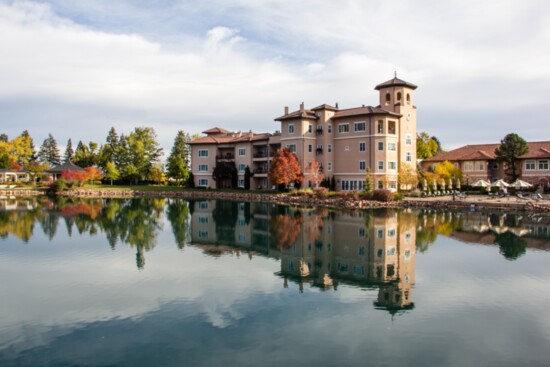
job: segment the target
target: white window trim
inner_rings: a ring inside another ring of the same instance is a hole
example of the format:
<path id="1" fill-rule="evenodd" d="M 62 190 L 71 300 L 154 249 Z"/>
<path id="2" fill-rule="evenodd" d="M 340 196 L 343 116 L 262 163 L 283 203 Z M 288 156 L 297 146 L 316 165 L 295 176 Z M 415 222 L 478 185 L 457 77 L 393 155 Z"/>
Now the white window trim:
<path id="1" fill-rule="evenodd" d="M 208 149 L 199 149 L 198 152 L 198 157 L 200 158 L 204 158 L 208 157 L 209 153 Z M 202 153 L 207 153 L 205 154 L 200 154 Z"/>
<path id="2" fill-rule="evenodd" d="M 295 132 L 295 128 L 294 124 L 289 124 L 288 127 L 288 134 L 294 134 Z"/>
<path id="3" fill-rule="evenodd" d="M 339 123 L 338 126 L 338 133 L 341 134 L 348 134 L 350 130 L 349 127 L 349 123 Z M 348 131 L 342 131 L 344 126 L 348 127 L 345 129 Z"/>

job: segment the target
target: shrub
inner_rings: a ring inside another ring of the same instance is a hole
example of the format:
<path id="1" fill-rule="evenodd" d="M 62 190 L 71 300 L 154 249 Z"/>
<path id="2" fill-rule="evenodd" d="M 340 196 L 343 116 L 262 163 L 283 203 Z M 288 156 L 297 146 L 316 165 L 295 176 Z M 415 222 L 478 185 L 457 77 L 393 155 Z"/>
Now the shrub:
<path id="1" fill-rule="evenodd" d="M 329 189 L 325 187 L 318 187 L 313 190 L 313 193 L 315 197 L 323 199 L 327 198 L 329 194 Z"/>
<path id="2" fill-rule="evenodd" d="M 393 200 L 394 200 L 398 201 L 403 200 L 403 195 L 400 193 L 397 192 L 393 194 Z"/>
<path id="3" fill-rule="evenodd" d="M 422 196 L 422 192 L 418 189 L 413 189 L 410 193 L 409 195 L 412 197 L 416 197 L 414 198 L 420 197 Z"/>
<path id="4" fill-rule="evenodd" d="M 361 194 L 361 199 L 366 200 L 372 200 L 373 198 L 373 192 L 371 191 L 363 191 Z"/>
<path id="5" fill-rule="evenodd" d="M 378 189 L 373 191 L 373 200 L 378 201 L 384 202 L 388 202 L 392 200 L 393 198 L 393 194 L 391 191 L 383 189 Z"/>

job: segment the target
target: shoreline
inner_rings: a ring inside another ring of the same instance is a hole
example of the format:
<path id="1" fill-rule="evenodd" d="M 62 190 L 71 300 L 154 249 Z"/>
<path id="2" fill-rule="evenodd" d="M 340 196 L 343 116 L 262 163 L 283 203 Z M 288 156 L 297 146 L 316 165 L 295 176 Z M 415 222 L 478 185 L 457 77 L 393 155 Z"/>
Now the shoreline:
<path id="1" fill-rule="evenodd" d="M 62 192 L 57 196 L 82 198 L 167 198 L 227 200 L 238 201 L 261 202 L 310 207 L 318 206 L 331 208 L 352 209 L 401 208 L 429 208 L 445 210 L 482 210 L 501 211 L 550 212 L 550 200 L 520 200 L 514 197 L 499 199 L 488 198 L 482 195 L 473 195 L 463 199 L 453 200 L 451 196 L 434 198 L 413 198 L 409 197 L 399 201 L 382 202 L 378 201 L 362 200 L 346 197 L 319 198 L 312 196 L 293 196 L 282 193 L 232 192 L 205 190 L 146 191 L 133 190 L 92 189 L 75 189 Z M 13 189 L 0 191 L 0 197 L 20 197 L 45 196 L 46 192 L 42 190 Z"/>

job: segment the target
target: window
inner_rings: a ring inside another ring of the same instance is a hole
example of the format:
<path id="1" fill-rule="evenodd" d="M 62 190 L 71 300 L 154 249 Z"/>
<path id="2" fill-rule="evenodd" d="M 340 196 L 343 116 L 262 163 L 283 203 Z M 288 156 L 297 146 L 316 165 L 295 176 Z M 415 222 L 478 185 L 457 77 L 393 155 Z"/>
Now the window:
<path id="1" fill-rule="evenodd" d="M 402 93 L 400 92 L 398 92 L 397 95 L 397 101 L 401 101 L 402 97 Z"/>
<path id="2" fill-rule="evenodd" d="M 327 150 L 329 153 L 332 152 L 332 144 L 328 144 L 327 146 Z"/>
<path id="3" fill-rule="evenodd" d="M 377 133 L 379 134 L 383 134 L 384 130 L 384 125 L 383 120 L 378 120 L 377 125 Z"/>
<path id="4" fill-rule="evenodd" d="M 365 229 L 364 227 L 360 227 L 358 231 L 358 234 L 359 238 L 364 238 L 366 235 Z M 364 252 L 364 247 L 362 247 L 362 248 Z M 363 254 L 364 256 L 364 253 Z"/>
<path id="5" fill-rule="evenodd" d="M 245 184 L 245 180 L 243 179 L 239 179 L 238 182 L 238 187 L 240 188 L 244 188 Z"/>
<path id="6" fill-rule="evenodd" d="M 378 142 L 378 151 L 383 151 L 384 149 L 384 143 L 382 142 Z"/>
<path id="7" fill-rule="evenodd" d="M 479 171 L 483 171 L 485 166 L 485 163 L 483 162 L 477 162 L 477 170 Z"/>
<path id="8" fill-rule="evenodd" d="M 364 142 L 359 142 L 359 151 L 361 152 L 365 152 L 366 150 L 366 143 Z"/>
<path id="9" fill-rule="evenodd" d="M 206 216 L 199 216 L 198 221 L 201 224 L 207 224 L 208 222 L 208 217 Z"/>
<path id="10" fill-rule="evenodd" d="M 464 163 L 464 171 L 473 171 L 473 168 L 474 166 L 472 161 L 468 161 Z"/>
<path id="11" fill-rule="evenodd" d="M 359 169 L 360 171 L 364 171 L 366 169 L 366 165 L 365 161 L 359 161 Z"/>
<path id="12" fill-rule="evenodd" d="M 379 182 L 378 180 L 378 189 L 384 189 L 384 182 L 380 180 Z"/>
<path id="13" fill-rule="evenodd" d="M 406 232 L 405 237 L 405 243 L 408 244 L 411 242 L 411 234 L 410 232 Z"/>
<path id="14" fill-rule="evenodd" d="M 412 162 L 412 154 L 410 152 L 406 152 L 406 162 Z"/>
<path id="15" fill-rule="evenodd" d="M 397 165 L 395 161 L 389 161 L 388 164 L 388 170 L 395 170 L 397 169 Z"/>
<path id="16" fill-rule="evenodd" d="M 198 157 L 208 157 L 208 150 L 203 149 L 199 149 L 201 150 L 198 150 Z"/>
<path id="17" fill-rule="evenodd" d="M 395 181 L 389 181 L 388 184 L 388 188 L 391 189 L 396 189 L 397 187 L 397 182 Z"/>
<path id="18" fill-rule="evenodd" d="M 378 229 L 377 232 L 377 238 L 380 239 L 384 238 L 384 230 L 382 229 Z"/>
<path id="19" fill-rule="evenodd" d="M 411 134 L 407 134 L 405 137 L 405 144 L 410 145 L 412 145 L 412 136 Z"/>
<path id="20" fill-rule="evenodd" d="M 548 160 L 540 160 L 538 165 L 538 169 L 541 170 L 547 170 L 549 169 L 549 165 Z"/>
<path id="21" fill-rule="evenodd" d="M 291 152 L 295 153 L 296 151 L 296 145 L 294 144 L 289 144 L 286 146 Z"/>
<path id="22" fill-rule="evenodd" d="M 208 209 L 208 202 L 206 201 L 200 201 L 199 204 L 199 208 L 202 209 Z"/>
<path id="23" fill-rule="evenodd" d="M 310 152 L 311 154 L 312 150 L 312 144 L 309 144 L 308 147 L 308 152 Z"/>
<path id="24" fill-rule="evenodd" d="M 239 148 L 238 151 L 238 156 L 245 156 L 246 154 L 246 148 Z"/>
<path id="25" fill-rule="evenodd" d="M 243 233 L 239 233 L 238 236 L 238 242 L 242 243 L 245 242 L 246 238 L 246 235 Z"/>
<path id="26" fill-rule="evenodd" d="M 294 124 L 289 124 L 288 127 L 288 133 L 290 134 L 294 134 Z"/>
<path id="27" fill-rule="evenodd" d="M 382 161 L 378 161 L 378 170 L 384 170 L 384 162 Z"/>
<path id="28" fill-rule="evenodd" d="M 308 133 L 312 133 L 313 126 L 310 124 L 308 126 Z"/>
<path id="29" fill-rule="evenodd" d="M 385 104 L 388 105 L 389 105 L 391 100 L 391 96 L 389 92 L 387 92 L 385 96 Z"/>
<path id="30" fill-rule="evenodd" d="M 208 231 L 206 231 L 200 230 L 198 233 L 198 237 L 201 238 L 208 238 Z"/>
<path id="31" fill-rule="evenodd" d="M 535 170 L 536 168 L 535 161 L 533 160 L 529 160 L 525 162 L 525 169 L 528 170 Z"/>
<path id="32" fill-rule="evenodd" d="M 327 166 L 328 171 L 332 171 L 332 162 L 329 162 L 328 161 Z"/>
<path id="33" fill-rule="evenodd" d="M 341 133 L 349 133 L 349 125 L 348 123 L 338 124 L 338 132 Z"/>
<path id="34" fill-rule="evenodd" d="M 366 131 L 366 123 L 365 121 L 361 121 L 359 122 L 355 122 L 354 125 L 355 132 L 364 131 Z"/>
<path id="35" fill-rule="evenodd" d="M 388 121 L 388 134 L 396 134 L 396 122 L 394 121 Z"/>
<path id="36" fill-rule="evenodd" d="M 246 166 L 245 164 L 239 164 L 238 168 L 239 172 L 245 172 Z"/>
<path id="37" fill-rule="evenodd" d="M 208 172 L 208 165 L 206 164 L 199 164 L 198 167 L 198 171 L 201 172 Z"/>
<path id="38" fill-rule="evenodd" d="M 407 104 L 410 104 L 411 101 L 410 94 L 407 94 L 406 96 L 406 100 Z"/>
<path id="39" fill-rule="evenodd" d="M 388 151 L 396 151 L 396 143 L 389 143 L 387 144 L 388 148 Z"/>
<path id="40" fill-rule="evenodd" d="M 332 126 L 333 125 L 329 124 L 328 123 L 327 128 L 328 133 L 332 133 Z"/>
<path id="41" fill-rule="evenodd" d="M 208 187 L 208 179 L 204 179 L 202 178 L 198 180 L 198 186 L 201 187 Z"/>

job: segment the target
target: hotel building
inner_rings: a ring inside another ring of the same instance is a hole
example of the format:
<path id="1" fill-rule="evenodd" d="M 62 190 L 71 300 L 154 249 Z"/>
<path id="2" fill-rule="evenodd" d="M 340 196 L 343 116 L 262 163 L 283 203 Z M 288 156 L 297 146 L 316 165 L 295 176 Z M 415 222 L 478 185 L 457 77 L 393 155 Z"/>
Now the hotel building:
<path id="1" fill-rule="evenodd" d="M 379 94 L 379 105 L 345 109 L 325 104 L 309 109 L 302 103 L 298 110 L 291 112 L 286 106 L 283 115 L 274 120 L 280 122 L 280 132 L 273 134 L 235 133 L 216 128 L 205 131 L 206 136 L 191 142 L 192 150 L 192 171 L 195 176 L 195 185 L 202 187 L 222 187 L 215 183 L 212 177 L 213 168 L 220 159 L 233 160 L 238 169 L 239 177 L 239 186 L 244 186 L 244 170 L 247 165 L 256 173 L 250 187 L 255 189 L 273 187 L 266 176 L 270 166 L 270 159 L 276 150 L 281 147 L 289 148 L 297 157 L 304 176 L 304 187 L 312 187 L 311 167 L 314 161 L 318 163 L 325 177 L 335 177 L 337 190 L 352 191 L 362 190 L 367 169 L 370 169 L 375 187 L 397 190 L 399 164 L 416 165 L 416 108 L 414 104 L 414 91 L 417 86 L 395 77 L 375 87 Z"/>

